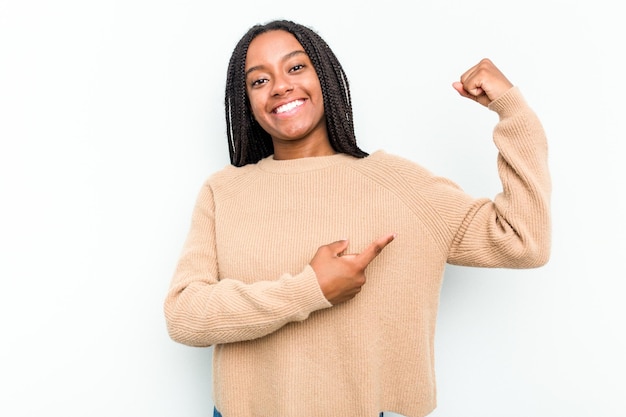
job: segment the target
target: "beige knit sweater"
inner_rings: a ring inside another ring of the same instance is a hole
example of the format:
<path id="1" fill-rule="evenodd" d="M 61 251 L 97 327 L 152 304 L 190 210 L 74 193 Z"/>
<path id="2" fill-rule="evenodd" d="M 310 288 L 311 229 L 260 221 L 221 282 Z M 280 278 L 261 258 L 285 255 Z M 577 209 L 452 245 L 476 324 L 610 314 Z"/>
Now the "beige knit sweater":
<path id="1" fill-rule="evenodd" d="M 168 330 L 174 340 L 192 346 L 214 346 L 214 402 L 225 417 L 376 417 L 380 411 L 393 411 L 409 417 L 424 417 L 436 406 L 433 342 L 442 276 L 446 263 L 483 267 L 529 268 L 543 265 L 549 258 L 550 236 L 549 210 L 550 188 L 545 134 L 539 121 L 516 87 L 490 105 L 501 117 L 493 136 L 499 153 L 497 166 L 504 190 L 492 200 L 471 198 L 452 182 L 436 176 L 412 162 L 380 151 L 360 160 L 343 154 L 331 156 L 278 161 L 270 157 L 241 169 L 230 166 L 211 176 L 201 189 L 192 218 L 192 224 L 164 304 Z M 367 283 L 353 300 L 333 307 L 324 297 L 309 262 L 319 246 L 348 237 L 351 252 L 361 251 L 374 239 L 391 231 L 399 234 L 366 269 Z"/>

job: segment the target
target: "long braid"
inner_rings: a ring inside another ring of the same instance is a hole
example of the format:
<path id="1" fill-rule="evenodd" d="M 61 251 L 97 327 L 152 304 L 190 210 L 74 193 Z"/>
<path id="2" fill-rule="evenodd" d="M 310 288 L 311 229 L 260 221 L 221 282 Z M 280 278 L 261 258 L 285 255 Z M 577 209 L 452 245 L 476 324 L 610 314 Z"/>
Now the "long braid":
<path id="1" fill-rule="evenodd" d="M 227 75 L 225 102 L 227 133 L 231 163 L 236 166 L 244 166 L 259 155 L 268 155 L 272 153 L 271 137 L 259 127 L 251 113 L 245 86 L 245 58 L 248 46 L 252 38 L 242 39 L 235 49 L 229 63 Z"/>
<path id="2" fill-rule="evenodd" d="M 256 25 L 249 29 L 236 46 L 229 62 L 226 85 L 225 107 L 229 152 L 232 165 L 241 166 L 256 162 L 272 154 L 274 150 L 270 135 L 261 128 L 252 115 L 246 91 L 245 76 L 245 59 L 250 42 L 261 33 L 273 30 L 284 30 L 294 35 L 301 44 L 314 66 L 321 85 L 330 144 L 335 151 L 361 158 L 369 155 L 357 146 L 354 129 L 351 96 L 347 76 L 335 55 L 325 41 L 315 32 L 309 28 L 287 20 L 280 20 L 261 25 Z"/>

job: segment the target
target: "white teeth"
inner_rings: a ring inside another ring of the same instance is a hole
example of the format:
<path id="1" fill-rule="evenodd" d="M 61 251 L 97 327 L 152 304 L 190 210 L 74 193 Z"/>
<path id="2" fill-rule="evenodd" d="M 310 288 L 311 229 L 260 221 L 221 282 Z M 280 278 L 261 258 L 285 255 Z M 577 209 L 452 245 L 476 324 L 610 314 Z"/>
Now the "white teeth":
<path id="1" fill-rule="evenodd" d="M 274 111 L 278 114 L 286 112 L 291 110 L 303 104 L 304 100 L 296 100 L 281 106 Z"/>

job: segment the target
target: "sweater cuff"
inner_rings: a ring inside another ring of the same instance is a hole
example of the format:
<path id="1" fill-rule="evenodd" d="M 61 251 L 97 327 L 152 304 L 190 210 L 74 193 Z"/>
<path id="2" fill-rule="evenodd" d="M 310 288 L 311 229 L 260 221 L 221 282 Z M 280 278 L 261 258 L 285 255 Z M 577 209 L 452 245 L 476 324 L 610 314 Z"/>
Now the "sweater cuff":
<path id="1" fill-rule="evenodd" d="M 501 119 L 514 115 L 528 108 L 528 105 L 517 86 L 514 86 L 497 99 L 491 102 L 488 106 L 489 109 L 497 113 Z"/>
<path id="2" fill-rule="evenodd" d="M 296 294 L 299 294 L 299 299 L 301 315 L 302 316 L 297 319 L 302 320 L 306 319 L 311 312 L 332 307 L 332 305 L 325 297 L 320 287 L 315 273 L 313 269 L 310 265 L 306 265 L 302 272 L 296 275 L 287 282 L 295 288 L 290 289 Z"/>

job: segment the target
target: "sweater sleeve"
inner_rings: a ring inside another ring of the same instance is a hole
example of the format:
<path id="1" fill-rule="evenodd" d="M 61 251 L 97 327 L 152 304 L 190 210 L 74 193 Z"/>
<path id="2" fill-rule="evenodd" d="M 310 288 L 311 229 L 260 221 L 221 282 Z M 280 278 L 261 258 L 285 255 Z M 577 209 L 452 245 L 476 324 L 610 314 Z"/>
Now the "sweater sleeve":
<path id="1" fill-rule="evenodd" d="M 214 198 L 208 181 L 201 190 L 193 212 L 191 226 L 173 277 L 164 305 L 167 328 L 171 338 L 180 343 L 193 346 L 210 346 L 214 344 L 257 339 L 273 332 L 290 322 L 304 320 L 314 311 L 332 306 L 322 294 L 313 269 L 308 265 L 304 266 L 301 272 L 295 275 L 284 274 L 273 281 L 263 281 L 247 284 L 236 279 L 219 277 L 215 235 Z"/>
<path id="2" fill-rule="evenodd" d="M 518 89 L 514 87 L 488 107 L 499 115 L 499 121 L 493 132 L 494 141 L 499 151 L 497 165 L 503 189 L 493 200 L 484 199 L 474 200 L 466 211 L 452 242 L 448 262 L 452 264 L 485 267 L 530 268 L 544 265 L 548 260 L 550 252 L 550 206 L 551 184 L 547 158 L 548 154 L 546 137 L 542 125 L 533 111 L 529 108 Z"/>

